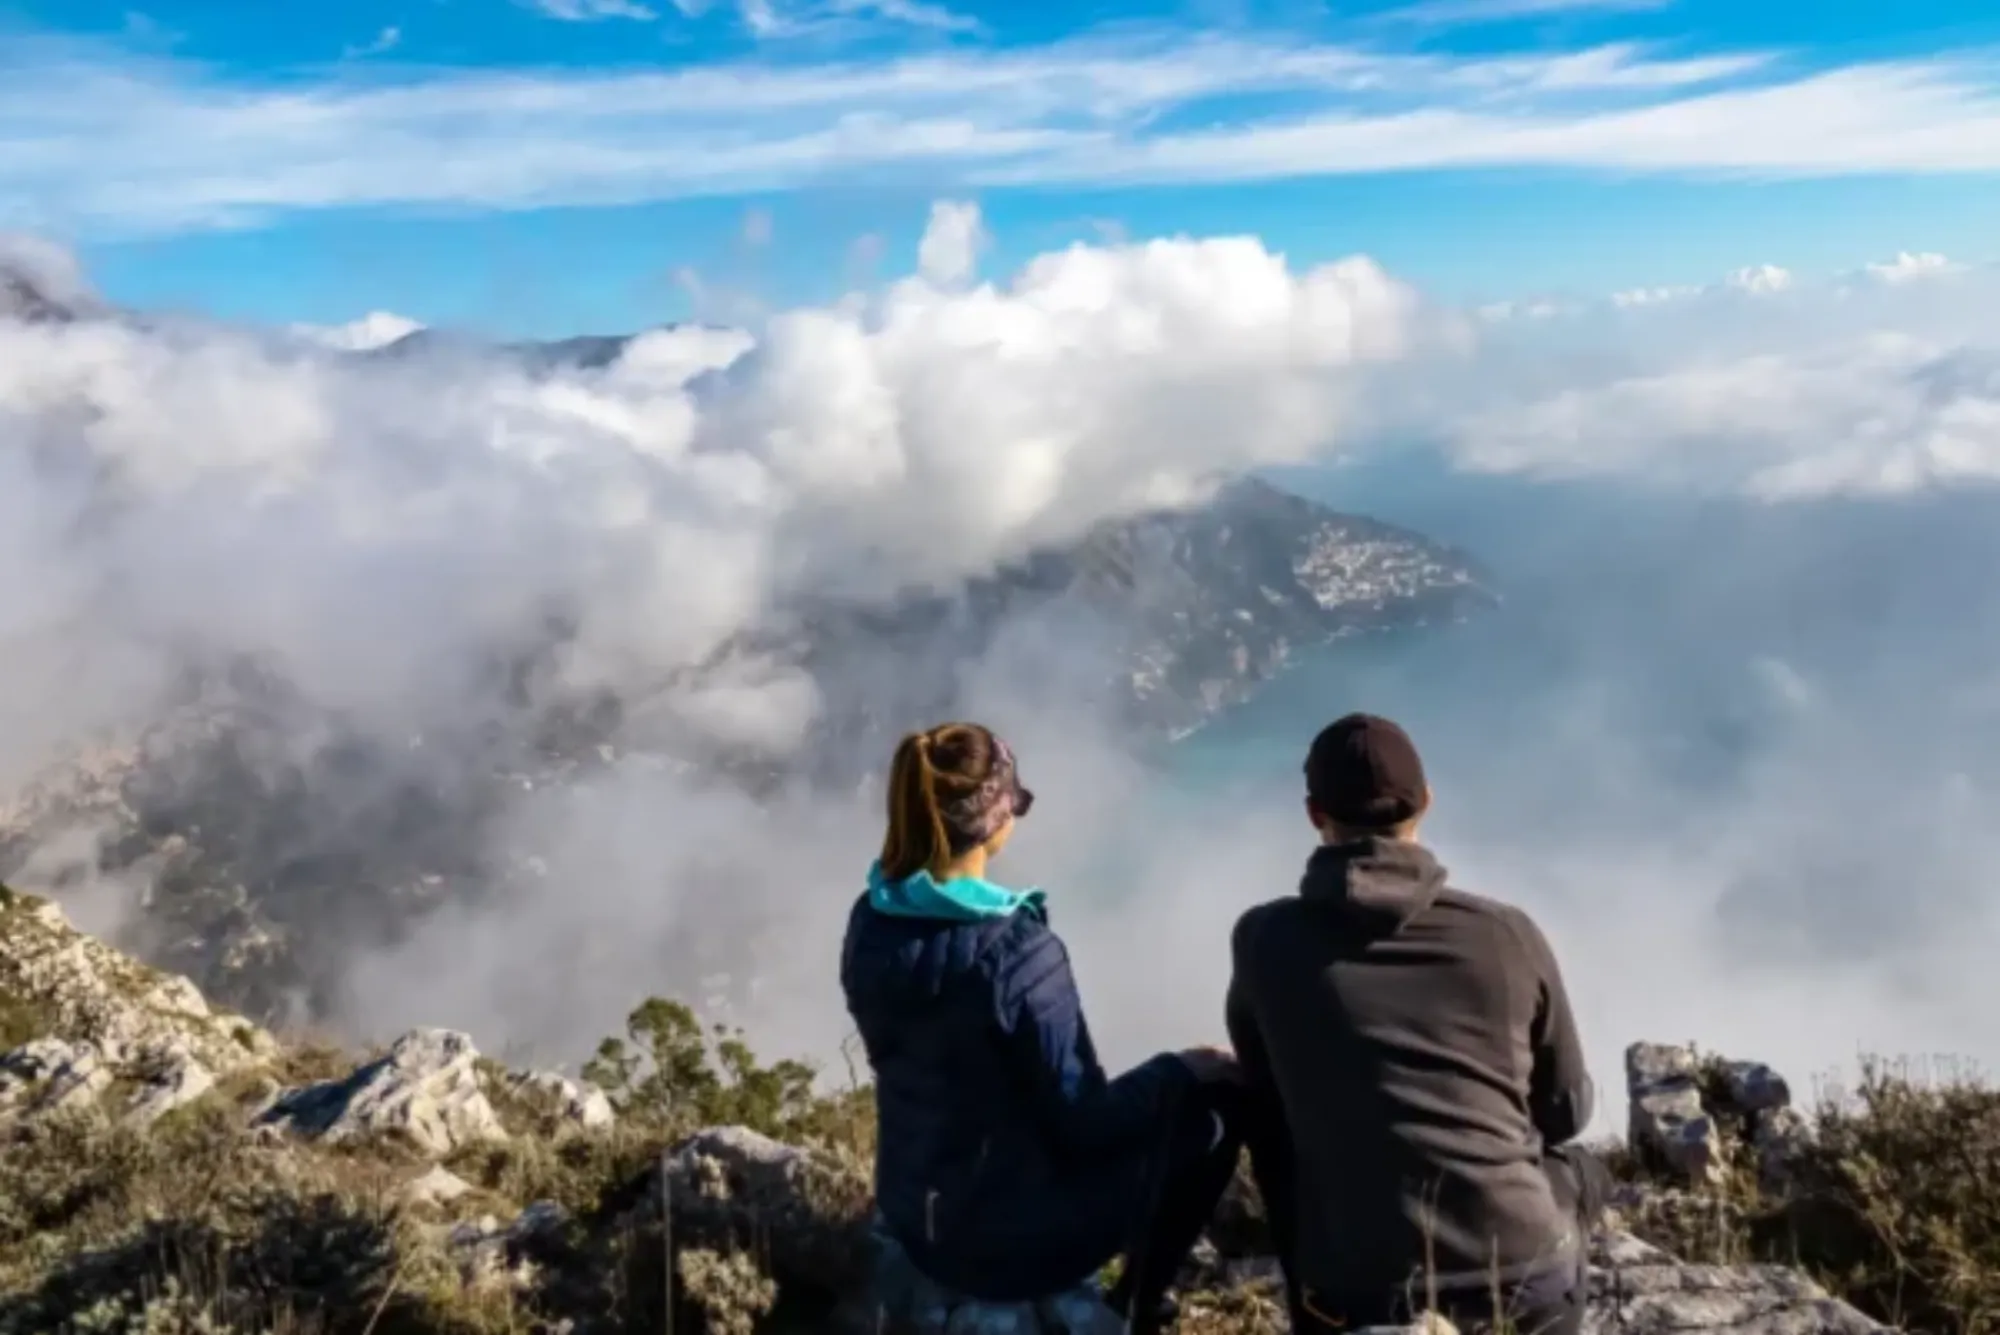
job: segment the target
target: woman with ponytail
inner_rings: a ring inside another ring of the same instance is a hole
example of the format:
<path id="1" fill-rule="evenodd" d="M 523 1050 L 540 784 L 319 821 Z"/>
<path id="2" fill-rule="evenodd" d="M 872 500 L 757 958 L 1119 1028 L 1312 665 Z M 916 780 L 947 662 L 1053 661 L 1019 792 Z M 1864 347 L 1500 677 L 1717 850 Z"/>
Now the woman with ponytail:
<path id="1" fill-rule="evenodd" d="M 1033 806 L 1010 747 L 983 726 L 954 722 L 903 738 L 892 761 L 884 846 L 850 918 L 842 960 L 842 986 L 875 1074 L 878 1112 L 877 1204 L 888 1229 L 931 1279 L 974 1298 L 1001 1302 L 1039 1298 L 1073 1287 L 1122 1254 L 1122 1277 L 1106 1298 L 1135 1331 L 1151 1332 L 1172 1316 L 1164 1290 L 1208 1222 L 1236 1167 L 1239 1148 L 1235 1061 L 1215 1048 L 1160 1055 L 1113 1080 L 1097 1057 L 1064 946 L 1051 929 L 1042 892 L 1010 889 L 989 878 L 990 864 Z"/>

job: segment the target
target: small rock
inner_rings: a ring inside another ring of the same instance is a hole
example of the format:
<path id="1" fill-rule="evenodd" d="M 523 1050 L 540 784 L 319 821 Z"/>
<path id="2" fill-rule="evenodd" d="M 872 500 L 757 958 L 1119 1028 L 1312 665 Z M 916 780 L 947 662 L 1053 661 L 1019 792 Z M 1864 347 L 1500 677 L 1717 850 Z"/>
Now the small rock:
<path id="1" fill-rule="evenodd" d="M 165 1114 L 195 1101 L 215 1087 L 215 1078 L 183 1041 L 178 1041 L 151 1055 L 143 1065 L 144 1079 L 124 1110 L 126 1119 L 140 1125 L 149 1125 Z"/>
<path id="2" fill-rule="evenodd" d="M 405 1186 L 403 1193 L 406 1200 L 414 1204 L 441 1205 L 457 1199 L 473 1190 L 470 1184 L 441 1166 L 434 1165 L 428 1171 Z"/>
<path id="3" fill-rule="evenodd" d="M 669 1171 L 677 1186 L 686 1185 L 705 1196 L 721 1199 L 740 1194 L 783 1193 L 791 1188 L 802 1166 L 806 1152 L 740 1126 L 727 1126 L 701 1130 L 682 1144 L 669 1159 Z"/>
<path id="4" fill-rule="evenodd" d="M 335 1142 L 386 1134 L 402 1136 L 427 1154 L 442 1155 L 471 1142 L 504 1140 L 507 1136 L 482 1088 L 476 1066 L 479 1055 L 470 1038 L 459 1032 L 422 1028 L 402 1036 L 385 1057 L 356 1069 L 346 1078 L 303 1087 L 285 1094 L 260 1119 L 264 1124 L 283 1125 L 309 1138 Z"/>
<path id="5" fill-rule="evenodd" d="M 1769 1066 L 1760 1062 L 1730 1061 L 1723 1064 L 1721 1073 L 1724 1087 L 1731 1111 L 1746 1117 L 1770 1110 L 1790 1107 L 1791 1092 L 1785 1079 Z"/>
<path id="6" fill-rule="evenodd" d="M 1812 1141 L 1812 1128 L 1808 1118 L 1789 1106 L 1769 1108 L 1759 1113 L 1752 1121 L 1751 1145 L 1755 1154 L 1760 1185 L 1767 1191 L 1780 1192 L 1790 1185 L 1795 1165 L 1801 1153 Z"/>
<path id="7" fill-rule="evenodd" d="M 1662 1249 L 1622 1230 L 1607 1230 L 1592 1237 L 1590 1252 L 1590 1264 L 1601 1269 L 1616 1269 L 1636 1266 L 1674 1264 L 1674 1258 Z"/>
<path id="8" fill-rule="evenodd" d="M 514 1238 L 519 1239 L 551 1232 L 558 1228 L 567 1218 L 567 1214 L 560 1205 L 553 1201 L 539 1200 L 529 1204 L 515 1220 L 509 1231 Z"/>
<path id="9" fill-rule="evenodd" d="M 510 1090 L 525 1097 L 547 1101 L 553 1107 L 558 1118 L 586 1131 L 611 1126 L 617 1119 L 608 1096 L 596 1086 L 578 1082 L 553 1071 L 515 1074 L 508 1082 Z"/>

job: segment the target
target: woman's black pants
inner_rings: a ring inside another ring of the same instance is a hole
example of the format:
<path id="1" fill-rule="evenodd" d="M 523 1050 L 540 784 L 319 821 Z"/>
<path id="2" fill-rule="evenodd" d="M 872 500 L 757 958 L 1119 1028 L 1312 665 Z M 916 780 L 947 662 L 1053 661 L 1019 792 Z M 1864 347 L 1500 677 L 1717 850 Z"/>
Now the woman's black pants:
<path id="1" fill-rule="evenodd" d="M 1125 1269 L 1106 1299 L 1113 1308 L 1128 1315 L 1128 1330 L 1135 1335 L 1153 1335 L 1167 1318 L 1166 1292 L 1209 1224 L 1238 1167 L 1242 1150 L 1246 1092 L 1239 1086 L 1218 1083 L 1197 1086 L 1178 1097 L 1169 1110 L 1147 1174 L 1147 1201 L 1125 1253 Z"/>

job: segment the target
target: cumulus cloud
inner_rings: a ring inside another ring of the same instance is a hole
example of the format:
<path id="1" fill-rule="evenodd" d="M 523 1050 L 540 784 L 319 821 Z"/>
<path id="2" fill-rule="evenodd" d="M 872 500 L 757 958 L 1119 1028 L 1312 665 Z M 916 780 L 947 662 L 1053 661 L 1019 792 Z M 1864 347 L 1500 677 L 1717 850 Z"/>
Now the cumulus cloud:
<path id="1" fill-rule="evenodd" d="M 335 326 L 294 325 L 294 332 L 332 348 L 348 351 L 367 351 L 384 347 L 425 328 L 421 322 L 392 312 L 375 311 L 349 322 Z"/>
<path id="2" fill-rule="evenodd" d="M 301 72 L 269 87 L 170 59 L 139 60 L 22 37 L 0 38 L 0 198 L 9 201 L 0 223 L 72 234 L 240 226 L 286 214 L 349 207 L 604 205 L 800 188 L 857 174 L 957 193 L 1008 185 L 1222 182 L 1431 168 L 1529 166 L 1628 171 L 1818 175 L 1979 171 L 2000 164 L 2000 108 L 1990 66 L 1969 55 L 1801 68 L 1775 52 L 1731 49 L 1674 57 L 1631 43 L 1464 54 L 1402 52 L 1259 33 L 1224 35 L 1111 30 L 1034 47 L 940 49 L 888 59 L 761 60 L 664 71 L 407 68 L 365 82 Z M 856 13 L 805 14 L 760 1 L 741 10 L 744 23 L 768 37 L 856 21 Z M 855 2 L 845 8 L 947 26 L 929 7 Z M 602 11 L 563 0 L 579 20 Z"/>
<path id="3" fill-rule="evenodd" d="M 403 324 L 379 315 L 313 338 L 179 322 L 0 323 L 0 644 L 11 666 L 0 711 L 0 792 L 19 786 L 76 745 L 128 734 L 182 695 L 189 677 L 251 662 L 298 700 L 297 762 L 325 747 L 328 726 L 398 748 L 408 738 L 426 791 L 460 791 L 472 781 L 439 748 L 519 716 L 521 691 L 543 710 L 604 697 L 620 701 L 619 745 L 669 756 L 791 754 L 820 709 L 819 681 L 784 649 L 804 608 L 829 599 L 865 603 L 966 578 L 1125 514 L 1195 502 L 1231 471 L 1310 456 L 1338 428 L 1357 368 L 1402 354 L 1425 334 L 1416 296 L 1364 259 L 1296 271 L 1249 237 L 1077 249 L 1039 257 L 1003 283 L 942 286 L 920 273 L 831 307 L 781 310 L 748 331 L 679 327 L 640 336 L 608 367 L 565 370 L 444 342 L 363 356 Z M 630 939 L 662 951 L 661 932 L 702 907 L 703 849 L 739 857 L 768 811 L 742 794 L 702 794 L 684 770 L 640 770 L 592 791 L 521 802 L 495 846 L 550 861 L 566 885 L 611 878 L 540 909 L 571 923 L 570 936 L 491 924 L 514 944 L 490 966 L 530 971 L 559 938 L 599 951 L 598 929 L 627 918 Z M 361 1002 L 453 1009 L 487 1001 L 448 931 L 419 939 L 389 968 L 408 988 L 367 987 Z M 550 1042 L 607 1026 L 648 984 L 636 958 L 590 999 L 526 1036 Z M 738 867 L 744 912 L 774 904 L 782 886 Z M 322 793 L 330 843 L 364 794 Z"/>
<path id="4" fill-rule="evenodd" d="M 1743 268 L 1730 275 L 1725 281 L 1729 287 L 1755 295 L 1783 292 L 1794 285 L 1794 276 L 1788 271 L 1778 266 L 1767 263 Z"/>
<path id="5" fill-rule="evenodd" d="M 945 584 L 1117 516 L 1198 499 L 1217 472 L 1347 457 L 1318 477 L 1324 497 L 1462 542 L 1498 569 L 1510 605 L 1464 638 L 1341 648 L 1161 761 L 1104 729 L 1085 687 L 1107 668 L 1070 624 L 1015 623 L 956 678 L 960 704 L 1014 736 L 1044 798 L 1007 874 L 1048 885 L 1109 1053 L 1218 1037 L 1227 925 L 1248 901 L 1288 891 L 1307 848 L 1295 790 L 1298 747 L 1325 717 L 1361 706 L 1407 717 L 1427 750 L 1441 797 L 1435 840 L 1468 885 L 1526 903 L 1551 924 L 1601 1067 L 1631 1038 L 1689 1036 L 1783 1062 L 1840 1060 L 1859 1044 L 1991 1051 L 1969 1018 L 1991 1011 L 1973 949 L 1994 916 L 1983 886 L 2000 740 L 2000 603 L 1969 575 L 2000 559 L 2000 531 L 1981 486 L 2000 454 L 2000 376 L 1984 270 L 1918 283 L 1810 283 L 1757 294 L 1723 280 L 1695 295 L 1509 322 L 1452 317 L 1363 259 L 1297 271 L 1250 236 L 1073 246 L 984 283 L 945 263 L 827 306 L 777 310 L 748 328 L 657 330 L 594 371 L 445 346 L 358 356 L 298 336 L 176 322 L 0 326 L 0 791 L 84 739 L 129 728 L 183 689 L 187 668 L 253 657 L 308 702 L 286 763 L 323 746 L 327 717 L 414 755 L 427 792 L 469 782 L 437 740 L 512 721 L 518 697 L 563 703 L 611 692 L 618 756 L 580 780 L 512 791 L 483 852 L 533 869 L 522 885 L 461 896 L 350 962 L 343 1022 L 373 1034 L 430 1021 L 572 1057 L 651 991 L 724 1003 L 770 1047 L 830 1053 L 844 1030 L 834 979 L 838 926 L 878 832 L 874 789 L 743 791 L 682 762 L 715 750 L 783 756 L 820 717 L 824 680 L 786 651 L 802 607 Z M 315 851 L 340 849 L 358 795 L 337 786 L 304 805 Z M 324 910 L 330 922 L 361 914 L 358 884 Z M 895 663 L 872 685 L 896 702 Z"/>
<path id="6" fill-rule="evenodd" d="M 1902 282 L 1929 277 L 1942 276 L 1960 271 L 1964 266 L 1956 264 L 1943 255 L 1929 252 L 1923 253 L 1900 252 L 1893 260 L 1885 263 L 1870 263 L 1866 272 L 1881 282 Z"/>

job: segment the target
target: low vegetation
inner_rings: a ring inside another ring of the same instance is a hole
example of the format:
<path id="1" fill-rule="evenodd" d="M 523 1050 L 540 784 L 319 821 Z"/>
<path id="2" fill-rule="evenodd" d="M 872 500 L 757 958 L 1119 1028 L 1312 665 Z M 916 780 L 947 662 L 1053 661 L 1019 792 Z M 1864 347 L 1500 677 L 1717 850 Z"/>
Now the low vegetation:
<path id="1" fill-rule="evenodd" d="M 1811 1116 L 1813 1136 L 1790 1160 L 1781 1183 L 1759 1184 L 1751 1154 L 1739 1147 L 1721 1184 L 1707 1191 L 1645 1191 L 1626 1222 L 1636 1233 L 1688 1261 L 1719 1264 L 1768 1263 L 1799 1267 L 1857 1308 L 1900 1329 L 1944 1335 L 1992 1335 L 2000 1330 L 2000 1092 L 1968 1069 L 1924 1068 L 1874 1061 L 1865 1063 L 1856 1088 L 1823 1094 Z M 1629 1177 L 1637 1175 L 1636 1164 L 1617 1158 Z M 1737 1142 L 1736 1128 L 1724 1127 L 1725 1140 Z"/>
<path id="2" fill-rule="evenodd" d="M 580 1132 L 539 1091 L 518 1089 L 490 1062 L 484 1083 L 510 1139 L 460 1149 L 443 1161 L 460 1193 L 445 1202 L 412 1197 L 410 1186 L 432 1166 L 393 1144 L 341 1147 L 306 1144 L 249 1127 L 246 1116 L 274 1087 L 343 1072 L 358 1057 L 326 1044 L 293 1046 L 258 1078 L 233 1079 L 145 1130 L 113 1125 L 93 1114 L 43 1116 L 0 1130 L 0 1333 L 498 1335 L 502 1332 L 658 1331 L 668 1327 L 666 1254 L 674 1253 L 672 1328 L 687 1335 L 828 1329 L 865 1265 L 873 1093 L 850 1072 L 831 1091 L 807 1063 L 759 1060 L 739 1033 L 704 1026 L 687 1007 L 655 998 L 632 1012 L 623 1035 L 604 1041 L 584 1071 L 619 1114 L 613 1127 Z M 1853 1092 L 1823 1098 L 1813 1117 L 1815 1135 L 1778 1189 L 1759 1186 L 1746 1151 L 1720 1187 L 1695 1193 L 1644 1180 L 1628 1161 L 1627 1226 L 1688 1261 L 1798 1265 L 1865 1312 L 1918 1333 L 2000 1335 L 2000 1093 L 1966 1072 L 1921 1072 L 1873 1065 Z M 806 1177 L 775 1196 L 740 1182 L 700 1199 L 673 1198 L 669 1237 L 660 1212 L 662 1157 L 699 1128 L 735 1124 L 814 1150 Z M 1185 1295 L 1183 1329 L 1193 1335 L 1274 1335 L 1285 1326 L 1273 1292 L 1227 1288 Z M 1225 1255 L 1254 1251 L 1263 1239 L 1254 1190 L 1234 1193 L 1214 1236 Z M 0 1047 L 40 1030 L 46 1019 L 27 999 L 0 995 Z M 530 1204 L 545 1214 L 543 1227 L 508 1230 Z"/>

